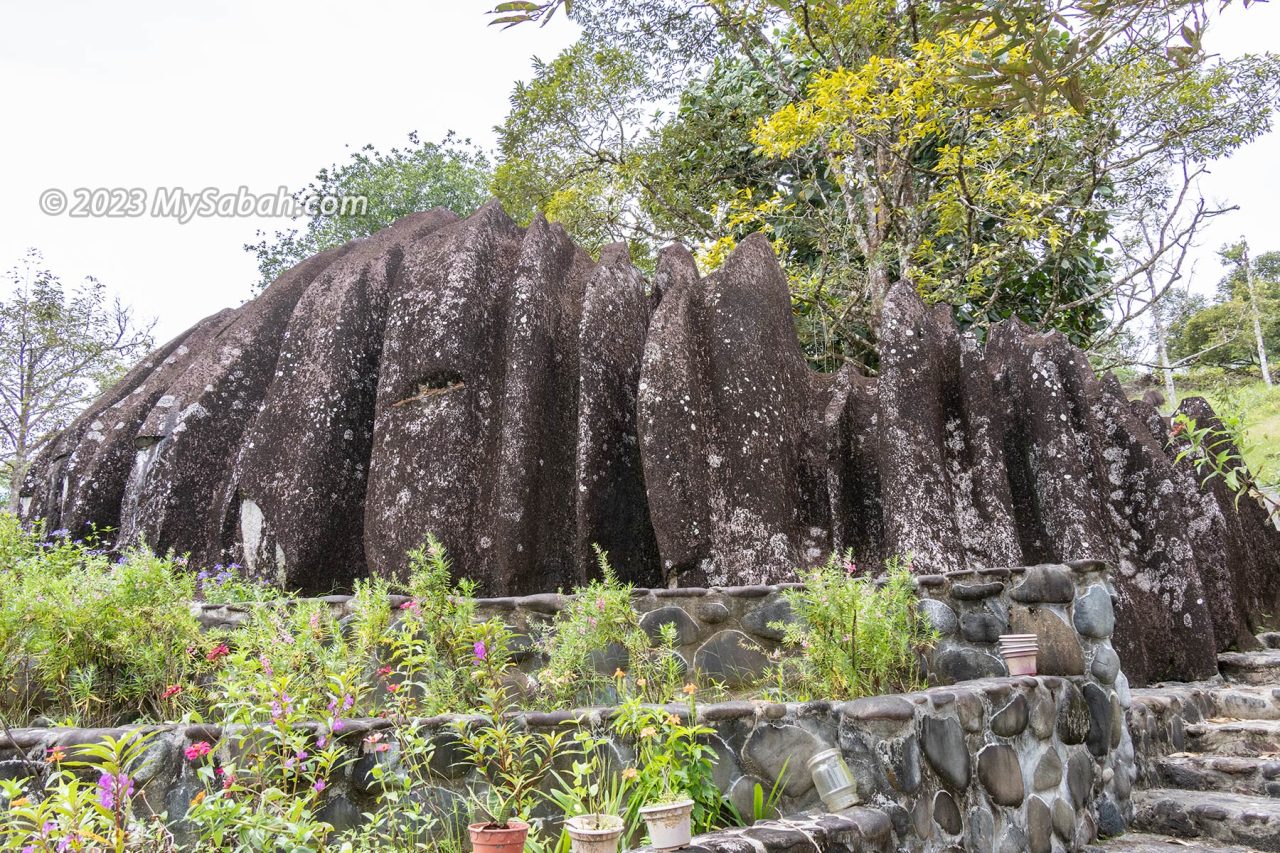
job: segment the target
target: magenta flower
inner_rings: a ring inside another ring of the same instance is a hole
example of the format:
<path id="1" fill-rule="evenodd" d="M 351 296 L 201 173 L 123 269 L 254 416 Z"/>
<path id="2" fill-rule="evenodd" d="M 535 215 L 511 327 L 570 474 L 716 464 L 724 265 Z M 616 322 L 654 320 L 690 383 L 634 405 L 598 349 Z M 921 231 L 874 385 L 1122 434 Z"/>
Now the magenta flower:
<path id="1" fill-rule="evenodd" d="M 126 773 L 114 774 L 103 772 L 97 784 L 99 790 L 98 801 L 104 808 L 113 810 L 133 794 L 134 786 L 133 780 Z"/>
<path id="2" fill-rule="evenodd" d="M 188 760 L 193 761 L 203 757 L 209 753 L 211 749 L 210 743 L 203 741 L 199 741 L 192 744 L 183 751 Z"/>
<path id="3" fill-rule="evenodd" d="M 324 779 L 317 779 L 312 788 L 317 792 L 323 792 L 327 786 Z"/>
<path id="4" fill-rule="evenodd" d="M 474 644 L 473 648 L 475 659 L 478 661 L 482 661 L 486 659 L 487 655 L 487 647 L 483 641 L 478 640 Z"/>

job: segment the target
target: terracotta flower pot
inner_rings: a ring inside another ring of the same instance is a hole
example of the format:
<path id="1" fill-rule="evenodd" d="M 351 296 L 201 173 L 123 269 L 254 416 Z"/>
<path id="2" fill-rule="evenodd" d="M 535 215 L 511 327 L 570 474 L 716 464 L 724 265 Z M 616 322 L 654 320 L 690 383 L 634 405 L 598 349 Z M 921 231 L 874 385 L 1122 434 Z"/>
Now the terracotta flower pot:
<path id="1" fill-rule="evenodd" d="M 999 636 L 998 641 L 1001 654 L 1005 661 L 1009 671 L 1010 676 L 1028 675 L 1033 676 L 1037 674 L 1037 664 L 1038 642 L 1037 637 L 1033 634 L 1007 634 Z"/>
<path id="2" fill-rule="evenodd" d="M 625 827 L 623 819 L 619 816 L 606 814 L 574 816 L 565 822 L 565 828 L 570 838 L 572 853 L 617 853 L 620 839 Z"/>
<path id="3" fill-rule="evenodd" d="M 663 803 L 646 806 L 640 809 L 640 814 L 645 821 L 649 834 L 651 846 L 660 850 L 674 850 L 689 846 L 691 838 L 691 813 L 693 805 L 692 799 L 670 803 Z"/>
<path id="4" fill-rule="evenodd" d="M 468 828 L 474 853 L 522 853 L 529 830 L 528 824 L 511 818 L 505 826 L 489 823 L 472 823 Z"/>

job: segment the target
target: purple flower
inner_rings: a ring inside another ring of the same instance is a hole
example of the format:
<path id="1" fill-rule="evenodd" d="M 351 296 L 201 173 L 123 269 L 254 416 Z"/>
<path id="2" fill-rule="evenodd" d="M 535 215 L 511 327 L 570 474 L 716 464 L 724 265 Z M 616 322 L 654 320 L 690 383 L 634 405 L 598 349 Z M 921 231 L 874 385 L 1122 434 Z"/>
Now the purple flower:
<path id="1" fill-rule="evenodd" d="M 478 661 L 482 661 L 486 659 L 487 655 L 487 648 L 484 642 L 480 640 L 475 641 L 473 649 L 475 658 Z"/>
<path id="2" fill-rule="evenodd" d="M 114 810 L 133 794 L 134 786 L 133 780 L 126 773 L 114 774 L 103 772 L 100 777 L 97 784 L 99 791 L 98 800 L 104 808 Z"/>
<path id="3" fill-rule="evenodd" d="M 322 792 L 326 787 L 326 783 L 324 779 L 317 779 L 312 788 L 317 792 Z"/>

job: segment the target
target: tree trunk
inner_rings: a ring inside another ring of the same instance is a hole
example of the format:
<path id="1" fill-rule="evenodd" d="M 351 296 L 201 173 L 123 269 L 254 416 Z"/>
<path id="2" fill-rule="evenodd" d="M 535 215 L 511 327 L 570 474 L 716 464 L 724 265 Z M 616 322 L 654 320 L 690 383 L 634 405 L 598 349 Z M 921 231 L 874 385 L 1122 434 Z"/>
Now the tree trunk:
<path id="1" fill-rule="evenodd" d="M 1164 381 L 1167 404 L 1172 408 L 1176 403 L 1176 392 L 1173 375 L 1173 370 L 1168 356 L 1166 332 L 1163 321 L 1157 310 L 1154 315 L 1154 324 L 1156 336 L 1159 362 Z"/>
<path id="2" fill-rule="evenodd" d="M 1250 259 L 1246 248 L 1243 256 L 1245 273 L 1250 302 L 1253 328 L 1263 380 L 1269 389 L 1273 384 L 1271 378 L 1262 330 L 1259 310 Z"/>

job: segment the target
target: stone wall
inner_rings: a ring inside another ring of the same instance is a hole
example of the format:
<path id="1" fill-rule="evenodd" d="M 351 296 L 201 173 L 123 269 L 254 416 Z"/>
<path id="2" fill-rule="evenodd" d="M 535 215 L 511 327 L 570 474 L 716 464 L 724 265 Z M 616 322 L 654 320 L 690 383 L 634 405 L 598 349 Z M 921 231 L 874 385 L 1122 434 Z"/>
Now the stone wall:
<path id="1" fill-rule="evenodd" d="M 1006 675 L 1008 671 L 998 651 L 997 638 L 1004 633 L 1036 633 L 1040 640 L 1039 672 L 1050 675 L 1090 676 L 1100 684 L 1125 693 L 1128 683 L 1110 639 L 1115 624 L 1114 597 L 1105 564 L 1087 560 L 1067 564 L 985 569 L 915 577 L 923 608 L 942 638 L 925 656 L 931 684 L 944 685 L 970 679 Z M 641 625 L 655 637 L 663 624 L 672 623 L 676 630 L 676 648 L 688 665 L 731 688 L 751 683 L 768 671 L 770 655 L 780 648 L 781 624 L 794 618 L 784 593 L 801 585 L 785 584 L 708 588 L 634 589 L 632 603 L 641 617 Z M 550 625 L 569 600 L 567 595 L 548 593 L 519 597 L 477 599 L 477 613 L 483 618 L 501 618 L 516 632 L 517 664 L 527 672 L 534 672 L 544 663 L 530 640 L 544 626 Z M 195 605 L 193 610 L 207 628 L 234 628 L 247 619 L 252 605 Z M 323 598 L 342 619 L 352 614 L 352 597 L 340 595 Z M 610 656 L 599 664 L 606 675 L 625 662 Z M 389 605 L 394 612 L 408 599 L 391 595 Z"/>
<path id="2" fill-rule="evenodd" d="M 753 787 L 758 781 L 768 790 L 782 775 L 781 813 L 792 814 L 821 807 L 804 762 L 817 750 L 839 745 L 856 779 L 860 802 L 884 815 L 902 848 L 938 852 L 958 843 L 973 851 L 1078 849 L 1093 838 L 1099 825 L 1123 820 L 1131 778 L 1132 748 L 1121 720 L 1097 713 L 1087 698 L 1089 679 L 1040 676 L 988 679 L 908 694 L 868 698 L 846 703 L 737 701 L 701 706 L 697 717 L 716 731 L 709 741 L 717 753 L 716 782 L 743 813 L 750 814 Z M 162 727 L 134 776 L 151 809 L 181 823 L 187 804 L 202 788 L 182 750 L 195 741 L 214 742 L 217 761 L 231 761 L 246 731 L 209 725 Z M 398 748 L 377 754 L 364 739 L 375 730 L 395 737 L 388 720 L 357 720 L 348 722 L 340 738 L 350 749 L 347 765 L 332 778 L 323 817 L 339 826 L 351 825 L 376 804 L 378 785 L 370 770 L 379 762 L 390 772 L 398 771 Z M 423 721 L 435 745 L 431 778 L 421 780 L 418 794 L 459 825 L 465 817 L 465 794 L 475 775 L 457 765 L 450 716 Z M 11 779 L 42 772 L 42 757 L 55 746 L 69 747 L 122 731 L 19 728 L 0 738 L 0 774 Z M 561 729 L 570 719 L 601 727 L 611 719 L 611 709 L 521 714 L 529 730 Z M 632 744 L 615 740 L 612 747 L 622 762 L 633 758 Z M 684 715 L 684 706 L 671 706 L 671 712 Z"/>
<path id="3" fill-rule="evenodd" d="M 804 762 L 816 751 L 838 745 L 855 776 L 862 809 L 853 818 L 783 822 L 746 832 L 778 831 L 778 839 L 817 832 L 832 845 L 857 835 L 864 849 L 948 850 L 960 845 L 975 851 L 1078 850 L 1104 827 L 1115 833 L 1127 817 L 1135 756 L 1123 712 L 1131 698 L 1110 646 L 1110 589 L 1104 565 L 1086 563 L 919 577 L 925 607 L 944 638 L 931 656 L 931 673 L 939 685 L 920 692 L 839 702 L 729 701 L 698 707 L 698 719 L 713 729 L 717 785 L 747 815 L 756 782 L 769 789 L 781 778 L 781 813 L 794 816 L 821 807 Z M 729 663 L 750 664 L 778 634 L 768 623 L 788 617 L 779 587 L 638 591 L 634 599 L 646 625 L 675 621 L 682 652 L 706 671 L 734 672 Z M 210 741 L 220 762 L 232 759 L 243 733 L 208 725 L 162 727 L 136 775 L 151 808 L 179 822 L 200 786 L 182 750 L 194 741 Z M 340 735 L 351 759 L 330 783 L 324 818 L 340 826 L 354 822 L 376 803 L 375 762 L 398 771 L 398 748 L 376 753 L 364 739 L 376 730 L 395 737 L 388 720 L 352 720 Z M 422 721 L 435 746 L 430 778 L 422 780 L 418 793 L 447 819 L 461 822 L 472 774 L 458 764 L 450 724 L 458 717 L 444 716 Z M 46 750 L 101 738 L 103 730 L 19 729 L 0 737 L 0 775 L 13 778 L 41 771 Z M 994 637 L 1010 628 L 1042 635 L 1044 675 L 1008 678 L 994 650 Z M 565 603 L 556 595 L 482 601 L 482 612 L 502 615 L 519 631 L 549 620 Z M 604 728 L 614 712 L 608 707 L 518 715 L 529 729 L 560 729 L 569 721 Z M 232 626 L 244 618 L 246 607 L 208 605 L 200 610 L 207 625 Z M 702 844 L 709 850 L 730 850 L 735 831 Z M 615 739 L 610 745 L 621 762 L 633 758 L 632 745 Z M 349 599 L 333 596 L 330 606 L 349 609 Z M 685 706 L 670 706 L 670 712 L 687 715 Z"/>

